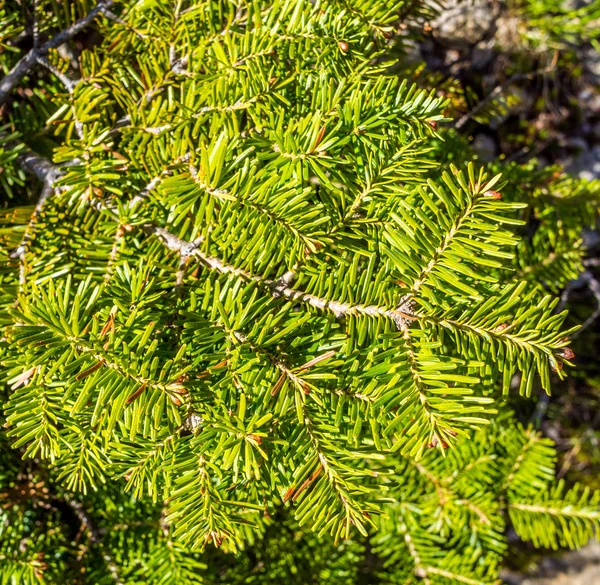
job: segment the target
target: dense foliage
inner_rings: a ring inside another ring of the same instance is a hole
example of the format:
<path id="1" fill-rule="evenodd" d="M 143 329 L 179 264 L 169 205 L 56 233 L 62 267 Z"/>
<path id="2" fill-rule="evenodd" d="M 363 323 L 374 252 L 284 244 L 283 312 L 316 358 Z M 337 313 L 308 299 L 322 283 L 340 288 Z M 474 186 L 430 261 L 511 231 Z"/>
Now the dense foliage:
<path id="1" fill-rule="evenodd" d="M 473 153 L 448 123 L 452 100 L 423 76 L 390 68 L 436 11 L 428 3 L 352 0 L 121 2 L 0 3 L 0 101 L 4 125 L 0 135 L 3 192 L 1 266 L 3 410 L 0 533 L 1 583 L 357 583 L 494 584 L 507 549 L 507 526 L 536 547 L 581 547 L 600 526 L 599 491 L 556 480 L 554 444 L 515 416 L 505 401 L 514 394 L 528 397 L 564 378 L 574 356 L 558 293 L 582 272 L 581 229 L 594 224 L 598 185 L 527 165 L 470 162 Z"/>

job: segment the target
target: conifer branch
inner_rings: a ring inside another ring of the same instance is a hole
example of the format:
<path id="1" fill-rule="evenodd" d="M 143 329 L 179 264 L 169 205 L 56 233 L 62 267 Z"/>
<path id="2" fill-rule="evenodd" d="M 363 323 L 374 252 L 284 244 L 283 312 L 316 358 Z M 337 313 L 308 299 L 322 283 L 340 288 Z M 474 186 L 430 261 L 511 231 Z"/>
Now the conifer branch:
<path id="1" fill-rule="evenodd" d="M 212 578 L 197 552 L 211 543 L 243 556 L 261 534 L 279 539 L 279 516 L 268 521 L 268 511 L 284 501 L 293 525 L 316 533 L 320 548 L 360 530 L 389 581 L 489 585 L 496 576 L 508 516 L 520 537 L 547 546 L 579 546 L 598 530 L 598 497 L 589 490 L 551 491 L 555 447 L 542 437 L 529 446 L 530 434 L 511 418 L 493 390 L 500 381 L 507 393 L 520 373 L 522 395 L 530 393 L 539 378 L 544 389 L 572 356 L 556 301 L 531 283 L 541 272 L 568 281 L 577 267 L 572 225 L 562 224 L 560 247 L 519 241 L 516 230 L 535 196 L 516 201 L 518 190 L 502 195 L 502 179 L 468 163 L 453 141 L 432 144 L 449 102 L 437 92 L 388 74 L 387 43 L 407 11 L 419 22 L 434 10 L 420 2 L 352 0 L 241 0 L 217 5 L 203 0 L 123 4 L 100 0 L 90 14 L 47 42 L 46 30 L 64 17 L 52 14 L 51 3 L 34 0 L 34 47 L 29 53 L 1 54 L 8 75 L 0 81 L 0 98 L 8 102 L 39 65 L 51 72 L 49 89 L 10 114 L 32 112 L 33 128 L 50 109 L 57 165 L 2 138 L 2 185 L 23 184 L 24 170 L 42 182 L 38 205 L 0 213 L 0 234 L 21 261 L 21 284 L 29 267 L 31 284 L 19 287 L 15 266 L 6 262 L 0 303 L 13 308 L 0 318 L 2 374 L 6 381 L 5 436 L 24 457 L 51 465 L 64 489 L 91 490 L 84 506 L 73 503 L 81 525 L 80 570 L 84 581 L 100 570 L 107 581 L 201 583 Z M 101 35 L 82 53 L 80 81 L 70 79 L 51 57 L 74 44 L 69 38 L 102 14 Z M 69 556 L 74 549 L 53 526 L 48 533 Z M 42 528 L 16 521 L 17 530 L 34 540 Z M 8 11 L 12 48 L 23 23 Z M 125 479 L 132 498 L 106 483 Z M 519 250 L 517 279 L 504 275 Z M 314 551 L 312 536 L 293 552 Z M 257 576 L 273 580 L 266 562 Z M 341 580 L 334 560 L 329 581 Z M 9 568 L 9 579 L 20 583 L 18 569 Z M 111 529 L 124 530 L 116 540 L 105 535 Z M 101 530 L 90 522 L 102 510 Z M 220 580 L 239 582 L 227 569 Z M 468 115 L 479 119 L 484 103 Z M 7 475 L 0 472 L 0 493 Z"/>
<path id="2" fill-rule="evenodd" d="M 521 336 L 517 333 L 513 334 L 508 327 L 499 327 L 491 328 L 479 325 L 473 325 L 467 321 L 463 321 L 459 319 L 445 318 L 440 318 L 422 313 L 416 312 L 414 318 L 425 323 L 464 332 L 472 332 L 484 339 L 492 338 L 512 344 L 528 351 L 537 350 L 549 356 L 553 353 L 546 344 L 533 338 L 531 334 Z"/>
<path id="3" fill-rule="evenodd" d="M 173 167 L 186 163 L 190 160 L 190 154 L 187 153 L 179 157 L 157 175 L 152 178 L 140 192 L 133 197 L 129 203 L 129 208 L 132 209 L 138 205 L 143 200 L 149 196 L 160 184 L 163 180 L 171 175 L 174 171 Z M 125 125 L 125 120 L 122 124 Z"/>
<path id="4" fill-rule="evenodd" d="M 345 538 L 350 534 L 351 525 L 362 522 L 358 516 L 362 516 L 361 511 L 348 496 L 347 492 L 340 483 L 340 478 L 332 466 L 325 453 L 321 447 L 319 439 L 313 429 L 313 422 L 309 416 L 305 404 L 302 409 L 303 413 L 303 423 L 319 463 L 317 469 L 312 475 L 313 481 L 318 475 L 322 469 L 337 498 L 343 507 L 345 514 L 345 532 L 342 533 Z M 303 486 L 300 486 L 293 497 L 297 497 Z"/>
<path id="5" fill-rule="evenodd" d="M 418 395 L 418 401 L 424 410 L 429 420 L 432 436 L 432 442 L 439 443 L 443 447 L 444 438 L 442 434 L 443 430 L 438 428 L 438 422 L 435 414 L 430 407 L 424 382 L 419 372 L 417 358 L 415 354 L 415 350 L 410 335 L 409 327 L 405 324 L 402 325 L 402 334 L 407 354 L 407 360 L 414 387 Z"/>
<path id="6" fill-rule="evenodd" d="M 563 506 L 565 507 L 556 507 L 542 503 L 534 503 L 510 502 L 508 507 L 513 509 L 538 514 L 546 514 L 560 518 L 564 517 L 577 518 L 583 519 L 600 523 L 600 510 L 591 508 L 585 509 L 578 509 L 575 507 Z"/>
<path id="7" fill-rule="evenodd" d="M 430 260 L 426 266 L 424 266 L 407 295 L 407 299 L 411 299 L 415 298 L 419 291 L 452 243 L 454 238 L 459 232 L 465 220 L 473 210 L 474 206 L 477 202 L 477 198 L 473 198 L 455 217 L 449 230 L 445 233 L 440 242 L 435 249 Z"/>
<path id="8" fill-rule="evenodd" d="M 39 314 L 32 323 L 37 327 L 44 328 L 59 337 L 61 341 L 69 344 L 73 349 L 82 354 L 86 354 L 92 359 L 92 364 L 83 364 L 84 368 L 74 377 L 78 381 L 83 380 L 101 370 L 113 371 L 121 377 L 129 380 L 134 383 L 137 389 L 146 388 L 158 390 L 167 394 L 174 403 L 180 403 L 178 396 L 181 392 L 181 385 L 176 382 L 159 382 L 147 377 L 139 376 L 104 349 L 98 348 L 81 337 L 71 335 L 57 326 L 52 321 L 43 319 Z"/>
<path id="9" fill-rule="evenodd" d="M 538 436 L 530 430 L 526 430 L 526 435 L 527 439 L 526 441 L 519 451 L 517 456 L 514 461 L 512 466 L 509 471 L 503 484 L 502 489 L 504 491 L 510 488 L 512 482 L 526 458 L 529 451 L 535 444 L 538 440 Z"/>

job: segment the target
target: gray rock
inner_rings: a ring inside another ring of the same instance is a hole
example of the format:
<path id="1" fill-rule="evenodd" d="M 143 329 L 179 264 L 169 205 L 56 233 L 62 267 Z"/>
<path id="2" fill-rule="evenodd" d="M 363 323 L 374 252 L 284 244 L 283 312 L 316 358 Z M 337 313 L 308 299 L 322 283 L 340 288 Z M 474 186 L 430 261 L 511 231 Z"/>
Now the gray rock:
<path id="1" fill-rule="evenodd" d="M 590 149 L 583 150 L 580 154 L 575 157 L 570 163 L 566 165 L 565 170 L 574 175 L 587 180 L 600 179 L 600 145 L 596 145 Z"/>
<path id="2" fill-rule="evenodd" d="M 433 29 L 432 34 L 439 43 L 449 48 L 463 49 L 481 41 L 493 32 L 495 21 L 499 12 L 499 4 L 486 0 L 446 0 L 444 9 L 437 18 L 432 21 L 431 25 Z"/>
<path id="3" fill-rule="evenodd" d="M 473 140 L 472 147 L 482 161 L 489 162 L 495 159 L 497 154 L 496 142 L 489 136 L 485 134 L 477 134 Z"/>
<path id="4" fill-rule="evenodd" d="M 475 48 L 472 54 L 471 63 L 474 70 L 482 71 L 488 68 L 492 62 L 495 56 L 495 52 L 490 48 Z"/>
<path id="5" fill-rule="evenodd" d="M 583 64 L 588 73 L 591 74 L 591 77 L 596 80 L 600 79 L 600 52 L 593 48 L 589 48 L 582 52 L 582 56 Z"/>
<path id="6" fill-rule="evenodd" d="M 520 30 L 522 27 L 522 21 L 516 16 L 509 12 L 501 14 L 495 23 L 496 29 L 494 39 L 496 47 L 504 51 L 510 51 L 522 46 L 522 40 L 520 34 Z"/>
<path id="7" fill-rule="evenodd" d="M 567 553 L 561 556 L 546 558 L 541 562 L 539 568 L 533 575 L 523 576 L 507 573 L 500 576 L 507 585 L 600 585 L 600 545 L 596 543 L 591 543 L 579 551 Z"/>

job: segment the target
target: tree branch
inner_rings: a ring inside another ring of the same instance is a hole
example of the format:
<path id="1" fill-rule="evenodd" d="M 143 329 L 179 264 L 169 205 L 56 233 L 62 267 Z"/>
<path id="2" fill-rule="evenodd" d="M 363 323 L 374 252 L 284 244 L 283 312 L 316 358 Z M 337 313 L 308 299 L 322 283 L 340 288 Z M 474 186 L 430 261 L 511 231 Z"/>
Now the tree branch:
<path id="1" fill-rule="evenodd" d="M 290 300 L 307 304 L 321 310 L 328 310 L 332 312 L 339 318 L 352 315 L 367 315 L 373 317 L 382 316 L 393 320 L 400 330 L 419 318 L 412 314 L 409 304 L 403 304 L 395 310 L 379 306 L 344 303 L 325 299 L 303 291 L 289 287 L 285 276 L 281 279 L 274 280 L 251 274 L 247 271 L 225 263 L 220 259 L 203 253 L 198 248 L 203 239 L 192 242 L 184 241 L 165 229 L 147 223 L 144 227 L 146 233 L 158 236 L 168 249 L 178 252 L 183 257 L 196 257 L 208 268 L 222 274 L 233 274 L 249 282 L 254 281 L 269 289 L 273 297 L 284 297 Z"/>
<path id="2" fill-rule="evenodd" d="M 17 85 L 30 71 L 36 64 L 40 58 L 48 54 L 50 50 L 55 49 L 66 42 L 93 22 L 96 17 L 107 9 L 113 4 L 113 0 L 99 0 L 96 6 L 85 16 L 50 39 L 41 46 L 33 48 L 23 57 L 19 61 L 0 82 L 0 105 L 6 102 L 11 92 Z"/>

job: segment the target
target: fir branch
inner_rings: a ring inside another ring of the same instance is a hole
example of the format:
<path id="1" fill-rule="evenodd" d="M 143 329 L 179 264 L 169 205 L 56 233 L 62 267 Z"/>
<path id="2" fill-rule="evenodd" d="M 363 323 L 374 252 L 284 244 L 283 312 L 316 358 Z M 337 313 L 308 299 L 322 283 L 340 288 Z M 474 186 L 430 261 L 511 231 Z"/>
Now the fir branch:
<path id="1" fill-rule="evenodd" d="M 508 506 L 513 509 L 542 515 L 546 514 L 560 518 L 562 517 L 579 518 L 600 523 L 600 511 L 596 509 L 584 509 L 570 508 L 569 506 L 557 507 L 540 503 L 539 504 L 533 503 L 511 502 Z"/>
<path id="2" fill-rule="evenodd" d="M 421 288 L 433 271 L 451 245 L 455 236 L 460 233 L 461 228 L 468 217 L 473 211 L 478 199 L 475 197 L 467 203 L 453 219 L 450 229 L 445 233 L 433 253 L 429 262 L 422 269 L 419 275 L 414 281 L 410 290 L 406 298 L 411 299 L 415 298 Z"/>
<path id="3" fill-rule="evenodd" d="M 134 196 L 129 203 L 129 208 L 131 209 L 135 208 L 138 204 L 146 198 L 159 186 L 162 181 L 173 173 L 175 167 L 188 162 L 191 156 L 190 153 L 186 153 L 178 158 L 165 168 L 157 175 L 152 178 L 139 193 Z M 128 120 L 122 119 L 122 125 L 124 126 L 128 124 Z"/>

